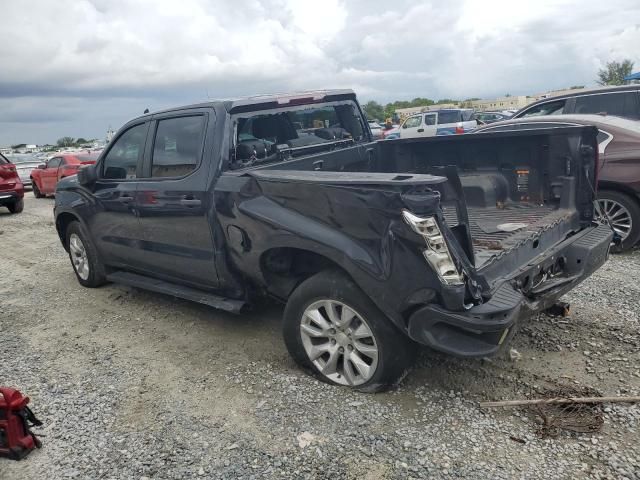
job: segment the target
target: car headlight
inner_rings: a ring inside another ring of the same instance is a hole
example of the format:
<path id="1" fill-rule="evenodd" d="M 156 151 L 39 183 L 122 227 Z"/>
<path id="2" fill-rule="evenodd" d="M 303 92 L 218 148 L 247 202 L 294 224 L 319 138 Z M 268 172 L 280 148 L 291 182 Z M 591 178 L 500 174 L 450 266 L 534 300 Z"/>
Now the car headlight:
<path id="1" fill-rule="evenodd" d="M 415 215 L 407 210 L 403 210 L 402 214 L 405 221 L 413 230 L 424 238 L 427 247 L 423 252 L 424 257 L 429 264 L 436 272 L 443 283 L 450 285 L 459 285 L 464 282 L 452 258 L 446 242 L 434 217 L 420 217 Z"/>

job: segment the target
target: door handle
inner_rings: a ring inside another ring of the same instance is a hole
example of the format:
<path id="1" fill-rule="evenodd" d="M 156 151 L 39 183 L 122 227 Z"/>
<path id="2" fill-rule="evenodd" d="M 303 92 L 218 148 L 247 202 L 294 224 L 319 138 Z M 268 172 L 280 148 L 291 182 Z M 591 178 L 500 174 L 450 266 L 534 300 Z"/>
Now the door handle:
<path id="1" fill-rule="evenodd" d="M 425 131 L 423 130 L 425 129 L 421 128 L 417 130 L 418 133 L 422 133 Z"/>
<path id="2" fill-rule="evenodd" d="M 122 202 L 123 203 L 128 203 L 133 201 L 133 197 L 131 196 L 127 196 L 123 195 L 119 197 L 118 196 L 118 201 Z"/>
<path id="3" fill-rule="evenodd" d="M 201 204 L 201 200 L 193 198 L 194 197 L 184 197 L 180 200 L 180 204 L 186 206 L 200 206 Z"/>
<path id="4" fill-rule="evenodd" d="M 312 163 L 314 170 L 317 171 L 322 170 L 324 161 L 322 160 L 317 160 Z"/>

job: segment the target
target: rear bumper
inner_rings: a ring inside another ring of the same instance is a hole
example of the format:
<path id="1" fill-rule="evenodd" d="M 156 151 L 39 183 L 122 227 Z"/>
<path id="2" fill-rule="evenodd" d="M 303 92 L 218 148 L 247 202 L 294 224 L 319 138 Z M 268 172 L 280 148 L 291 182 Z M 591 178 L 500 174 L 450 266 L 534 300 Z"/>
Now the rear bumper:
<path id="1" fill-rule="evenodd" d="M 24 189 L 22 188 L 19 190 L 12 190 L 4 191 L 0 190 L 0 206 L 10 205 L 14 203 L 20 199 L 24 197 Z"/>
<path id="2" fill-rule="evenodd" d="M 449 354 L 464 357 L 481 357 L 493 355 L 509 342 L 515 331 L 515 324 L 521 319 L 550 307 L 564 294 L 586 279 L 606 261 L 613 236 L 612 230 L 606 224 L 588 228 L 548 250 L 506 279 L 494 293 L 489 301 L 462 312 L 448 311 L 437 305 L 427 305 L 414 312 L 409 319 L 408 334 L 413 340 Z M 562 272 L 543 281 L 533 283 L 530 279 L 545 278 L 544 272 L 549 272 L 558 265 L 558 259 L 562 259 Z"/>

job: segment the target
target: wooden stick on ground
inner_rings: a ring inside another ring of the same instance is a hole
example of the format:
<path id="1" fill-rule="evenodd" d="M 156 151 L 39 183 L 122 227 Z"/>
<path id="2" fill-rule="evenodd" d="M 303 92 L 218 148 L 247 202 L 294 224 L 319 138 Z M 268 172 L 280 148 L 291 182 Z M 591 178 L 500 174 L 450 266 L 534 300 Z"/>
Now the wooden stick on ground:
<path id="1" fill-rule="evenodd" d="M 640 396 L 633 396 L 629 397 L 584 397 L 562 398 L 541 399 L 529 400 L 516 400 L 480 402 L 480 407 L 484 408 L 499 407 L 509 407 L 534 405 L 557 404 L 577 404 L 600 403 L 631 403 L 640 402 Z"/>

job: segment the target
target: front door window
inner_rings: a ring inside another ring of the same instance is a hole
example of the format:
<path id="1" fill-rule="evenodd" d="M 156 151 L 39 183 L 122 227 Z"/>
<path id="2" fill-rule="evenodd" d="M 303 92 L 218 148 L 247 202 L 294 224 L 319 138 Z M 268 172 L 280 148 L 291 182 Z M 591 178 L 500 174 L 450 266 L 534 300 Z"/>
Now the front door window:
<path id="1" fill-rule="evenodd" d="M 119 136 L 107 154 L 103 162 L 102 169 L 102 177 L 105 179 L 132 179 L 136 178 L 136 173 L 139 160 L 143 154 L 146 137 L 147 128 L 147 124 L 140 124 L 132 127 Z"/>

